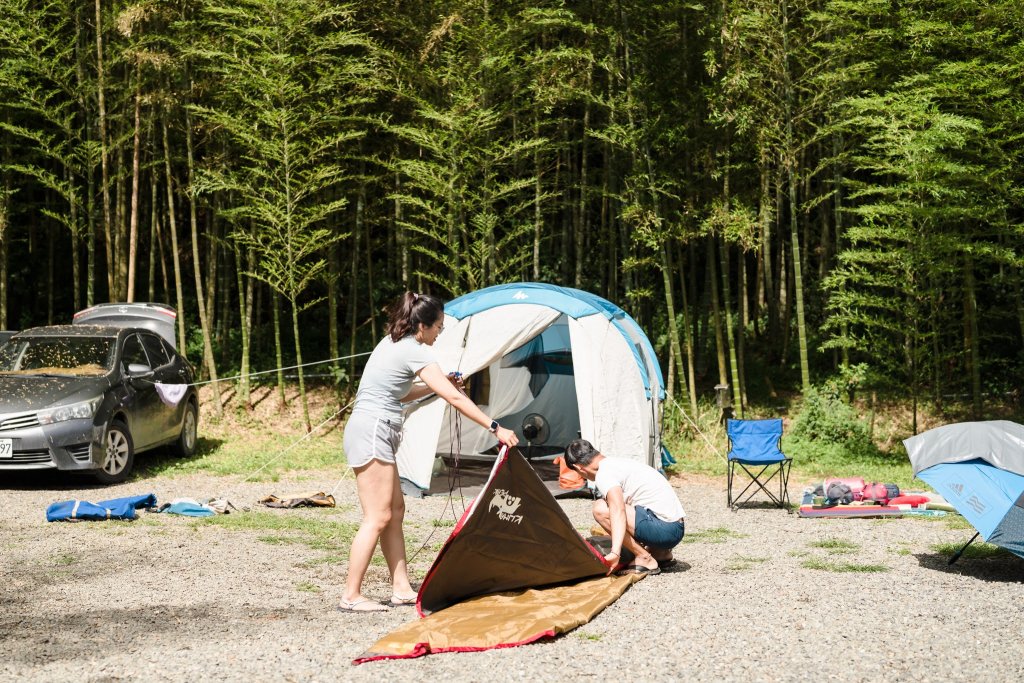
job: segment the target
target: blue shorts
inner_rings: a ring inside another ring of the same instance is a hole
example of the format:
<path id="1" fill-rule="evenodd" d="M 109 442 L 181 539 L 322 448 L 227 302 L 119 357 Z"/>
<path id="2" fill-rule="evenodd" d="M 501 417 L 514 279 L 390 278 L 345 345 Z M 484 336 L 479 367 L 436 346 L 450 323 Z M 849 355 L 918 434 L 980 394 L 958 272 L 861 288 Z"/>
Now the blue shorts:
<path id="1" fill-rule="evenodd" d="M 648 509 L 642 506 L 635 506 L 635 515 L 634 538 L 640 543 L 646 546 L 667 550 L 672 548 L 679 544 L 685 534 L 684 520 L 673 522 L 665 522 Z"/>

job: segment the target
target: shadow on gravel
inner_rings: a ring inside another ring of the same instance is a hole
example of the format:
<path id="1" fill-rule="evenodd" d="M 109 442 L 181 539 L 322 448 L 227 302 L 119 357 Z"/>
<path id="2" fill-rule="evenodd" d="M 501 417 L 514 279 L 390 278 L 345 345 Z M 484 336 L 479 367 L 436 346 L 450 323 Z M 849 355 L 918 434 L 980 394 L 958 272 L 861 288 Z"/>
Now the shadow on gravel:
<path id="1" fill-rule="evenodd" d="M 780 510 L 779 506 L 767 500 L 759 500 L 755 501 L 745 502 L 732 509 L 733 513 L 745 510 Z"/>
<path id="2" fill-rule="evenodd" d="M 49 470 L 39 471 L 13 471 L 4 473 L 4 481 L 0 488 L 12 490 L 50 490 L 59 491 L 68 490 L 95 489 L 101 491 L 107 487 L 94 481 L 87 473 Z M 134 470 L 128 478 L 129 483 L 152 477 L 159 476 L 182 462 L 189 461 L 172 454 L 169 448 L 161 447 L 135 455 Z M 220 448 L 226 440 L 217 438 L 199 437 L 196 452 L 191 459 L 197 459 Z M 113 497 L 97 494 L 94 498 L 98 500 Z"/>
<path id="3" fill-rule="evenodd" d="M 939 553 L 921 553 L 915 555 L 922 567 L 950 574 L 956 574 L 986 581 L 997 582 L 1024 583 L 1024 560 L 1009 553 L 990 558 L 979 559 L 967 558 L 962 558 L 952 565 L 948 565 L 949 557 Z"/>
<path id="4" fill-rule="evenodd" d="M 9 490 L 76 490 L 86 488 L 104 488 L 85 476 L 78 474 L 49 470 L 47 471 L 19 471 L 5 472 L 3 484 L 1 488 Z"/>
<path id="5" fill-rule="evenodd" d="M 300 610 L 250 608 L 243 612 L 228 610 L 215 603 L 197 603 L 186 607 L 161 605 L 124 609 L 106 608 L 76 612 L 69 606 L 68 613 L 15 616 L 8 612 L 0 616 L 0 630 L 4 635 L 6 663 L 28 665 L 72 660 L 87 661 L 100 653 L 120 651 L 138 652 L 155 643 L 206 641 L 212 636 L 211 625 L 231 630 L 233 637 L 244 638 L 250 627 L 254 632 L 265 631 L 267 622 L 314 618 Z"/>
<path id="6" fill-rule="evenodd" d="M 30 620 L 38 621 L 44 617 L 37 615 L 38 609 L 36 605 L 55 587 L 71 584 L 89 583 L 94 577 L 110 575 L 112 568 L 124 559 L 118 552 L 100 552 L 93 548 L 80 547 L 75 549 L 55 550 L 48 555 L 36 557 L 30 560 L 15 562 L 3 568 L 10 571 L 9 575 L 0 573 L 0 577 L 5 582 L 4 591 L 0 593 L 0 633 L 5 637 L 14 637 L 19 629 L 10 627 L 13 618 L 14 623 L 28 624 Z M 131 523 L 120 521 L 89 522 L 87 524 L 118 525 Z"/>

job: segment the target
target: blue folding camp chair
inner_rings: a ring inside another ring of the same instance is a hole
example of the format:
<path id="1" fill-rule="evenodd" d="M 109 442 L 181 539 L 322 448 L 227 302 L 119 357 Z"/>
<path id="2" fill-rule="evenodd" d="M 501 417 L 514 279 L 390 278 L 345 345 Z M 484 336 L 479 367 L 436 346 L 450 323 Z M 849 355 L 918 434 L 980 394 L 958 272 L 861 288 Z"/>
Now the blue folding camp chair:
<path id="1" fill-rule="evenodd" d="M 760 491 L 767 495 L 773 504 L 781 508 L 789 506 L 788 481 L 792 459 L 785 456 L 780 449 L 784 422 L 780 419 L 752 420 L 728 419 L 727 432 L 730 444 L 728 455 L 728 505 L 735 510 L 740 504 L 745 503 Z M 734 496 L 733 489 L 737 466 L 751 479 L 739 494 Z M 779 484 L 778 494 L 766 487 L 777 477 Z"/>

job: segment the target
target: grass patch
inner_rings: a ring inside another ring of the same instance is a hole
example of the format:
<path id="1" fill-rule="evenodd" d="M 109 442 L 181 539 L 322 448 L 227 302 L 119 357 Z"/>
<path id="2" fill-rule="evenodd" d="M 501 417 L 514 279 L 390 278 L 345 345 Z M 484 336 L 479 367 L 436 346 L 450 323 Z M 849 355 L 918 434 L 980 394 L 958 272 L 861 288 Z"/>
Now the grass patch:
<path id="1" fill-rule="evenodd" d="M 301 403 L 296 387 L 289 385 L 287 389 L 287 406 L 282 407 L 275 386 L 259 385 L 253 387 L 251 412 L 232 402 L 225 408 L 222 418 L 216 417 L 212 403 L 214 388 L 207 386 L 201 388 L 199 436 L 196 455 L 186 459 L 177 458 L 160 448 L 136 462 L 137 476 L 154 476 L 164 474 L 210 473 L 217 475 L 252 475 L 256 481 L 277 481 L 282 474 L 307 470 L 337 469 L 339 477 L 347 469 L 342 444 L 344 422 L 333 419 L 343 404 L 332 389 L 312 386 L 308 392 L 312 425 L 316 430 L 307 436 L 301 415 Z"/>
<path id="2" fill-rule="evenodd" d="M 54 557 L 54 564 L 58 566 L 67 566 L 75 564 L 80 560 L 75 555 L 67 553 L 60 553 Z"/>
<path id="3" fill-rule="evenodd" d="M 578 632 L 577 634 L 580 639 L 583 640 L 595 642 L 599 641 L 603 638 L 601 635 L 597 634 L 582 632 Z"/>
<path id="4" fill-rule="evenodd" d="M 752 568 L 760 564 L 770 561 L 770 558 L 764 557 L 755 557 L 739 556 L 729 560 L 726 565 L 726 569 L 732 571 L 744 571 Z"/>
<path id="5" fill-rule="evenodd" d="M 961 530 L 973 529 L 973 527 L 968 520 L 960 515 L 951 513 L 944 518 L 939 518 L 945 520 L 948 529 Z"/>
<path id="6" fill-rule="evenodd" d="M 838 539 L 823 539 L 825 540 L 813 541 L 808 544 L 810 547 L 824 549 L 833 554 L 841 554 L 854 552 L 860 548 L 858 544 Z"/>
<path id="7" fill-rule="evenodd" d="M 436 519 L 432 520 L 432 527 L 455 527 L 455 521 L 451 519 Z"/>
<path id="8" fill-rule="evenodd" d="M 341 562 L 341 557 L 347 557 L 351 542 L 358 528 L 357 524 L 341 521 L 326 520 L 286 513 L 258 512 L 251 512 L 242 514 L 221 515 L 201 519 L 193 523 L 193 529 L 198 529 L 208 526 L 216 526 L 234 531 L 261 532 L 275 532 L 259 535 L 258 539 L 262 542 L 274 545 L 291 544 L 300 544 L 325 553 Z"/>
<path id="9" fill-rule="evenodd" d="M 317 593 L 321 592 L 321 588 L 315 584 L 306 581 L 302 581 L 295 584 L 296 591 L 303 592 Z"/>
<path id="10" fill-rule="evenodd" d="M 808 569 L 833 572 L 838 573 L 875 573 L 889 571 L 887 566 L 875 564 L 863 564 L 839 562 L 834 562 L 817 558 L 808 558 L 801 563 L 801 566 Z"/>
<path id="11" fill-rule="evenodd" d="M 138 470 L 146 476 L 190 474 L 203 472 L 221 476 L 232 475 L 252 475 L 254 481 L 277 481 L 282 474 L 296 471 L 318 469 L 337 469 L 340 476 L 347 464 L 341 448 L 340 434 L 324 436 L 318 435 L 303 439 L 303 433 L 282 433 L 261 429 L 253 429 L 223 438 L 213 438 L 205 434 L 198 439 L 196 455 L 187 459 L 180 459 L 167 455 L 154 453 L 152 457 L 143 458 Z"/>
<path id="12" fill-rule="evenodd" d="M 1010 556 L 1009 552 L 999 546 L 985 542 L 975 542 L 968 546 L 961 556 L 962 559 L 986 559 Z M 963 543 L 942 543 L 933 545 L 932 544 L 931 549 L 946 557 L 952 557 L 963 545 Z"/>
<path id="13" fill-rule="evenodd" d="M 709 543 L 725 543 L 731 538 L 745 538 L 747 535 L 736 532 L 724 527 L 719 527 L 700 531 L 688 533 L 684 536 L 682 543 L 689 543 L 704 542 Z"/>

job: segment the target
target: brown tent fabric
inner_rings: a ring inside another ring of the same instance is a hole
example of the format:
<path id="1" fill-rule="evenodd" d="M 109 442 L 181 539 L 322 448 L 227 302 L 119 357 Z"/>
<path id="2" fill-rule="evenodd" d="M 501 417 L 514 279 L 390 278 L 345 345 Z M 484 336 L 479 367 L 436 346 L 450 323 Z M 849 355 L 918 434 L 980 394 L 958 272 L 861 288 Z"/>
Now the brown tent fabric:
<path id="1" fill-rule="evenodd" d="M 643 575 L 630 574 L 621 576 L 604 576 L 565 585 L 476 597 L 400 627 L 380 640 L 352 662 L 358 664 L 379 659 L 408 658 L 443 652 L 474 651 L 521 645 L 567 632 L 590 621 L 606 607 L 618 599 L 632 583 L 642 579 Z"/>
<path id="2" fill-rule="evenodd" d="M 516 449 L 509 449 L 496 463 L 490 477 L 479 495 L 456 527 L 426 575 L 418 595 L 417 606 L 421 615 L 430 614 L 461 602 L 469 597 L 563 583 L 606 574 L 608 569 L 601 555 L 574 528 L 563 510 L 531 466 Z"/>

